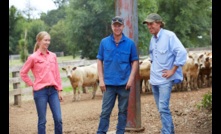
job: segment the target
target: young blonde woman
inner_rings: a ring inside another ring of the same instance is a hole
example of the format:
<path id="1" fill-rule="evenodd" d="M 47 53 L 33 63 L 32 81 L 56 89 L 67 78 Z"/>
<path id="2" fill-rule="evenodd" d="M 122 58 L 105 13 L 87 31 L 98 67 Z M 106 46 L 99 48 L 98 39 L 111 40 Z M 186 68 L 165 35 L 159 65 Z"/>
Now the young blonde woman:
<path id="1" fill-rule="evenodd" d="M 62 90 L 60 74 L 56 55 L 55 53 L 49 51 L 48 48 L 50 44 L 50 40 L 51 40 L 50 36 L 46 31 L 42 31 L 37 34 L 36 39 L 36 43 L 34 48 L 34 52 L 29 56 L 27 60 L 24 64 L 20 71 L 20 75 L 23 81 L 28 85 L 33 87 L 33 95 L 35 103 L 38 116 L 38 124 L 37 126 L 38 130 L 38 134 L 45 134 L 46 132 L 46 118 L 47 104 L 49 104 L 53 116 L 54 122 L 54 124 L 55 134 L 62 134 L 62 120 L 60 103 L 63 99 L 62 94 Z M 34 76 L 34 81 L 32 81 L 28 75 L 29 70 L 31 70 Z"/>

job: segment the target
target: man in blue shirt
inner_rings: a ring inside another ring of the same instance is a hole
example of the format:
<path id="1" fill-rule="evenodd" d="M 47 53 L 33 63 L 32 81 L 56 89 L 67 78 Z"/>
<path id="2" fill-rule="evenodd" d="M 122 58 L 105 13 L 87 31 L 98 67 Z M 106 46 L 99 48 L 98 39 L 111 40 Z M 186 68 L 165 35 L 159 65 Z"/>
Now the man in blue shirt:
<path id="1" fill-rule="evenodd" d="M 152 86 L 152 90 L 158 110 L 160 114 L 161 120 L 162 125 L 161 134 L 174 134 L 174 126 L 171 113 L 169 107 L 171 92 L 173 84 L 181 83 L 183 79 L 182 67 L 185 63 L 187 58 L 187 52 L 183 45 L 177 37 L 174 32 L 167 30 L 163 28 L 165 24 L 162 20 L 161 16 L 155 13 L 150 13 L 147 17 L 143 23 L 147 25 L 149 32 L 153 35 L 150 42 L 149 50 L 151 62 L 152 62 L 150 72 L 150 79 L 149 81 Z"/>
<path id="2" fill-rule="evenodd" d="M 123 17 L 117 16 L 112 19 L 111 27 L 112 29 L 112 34 L 106 37 L 101 40 L 99 48 L 97 57 L 97 61 L 99 80 L 99 86 L 103 93 L 102 106 L 102 111 L 100 116 L 100 120 L 97 132 L 97 134 L 104 134 L 108 131 L 109 125 L 109 121 L 112 110 L 115 104 L 116 97 L 118 100 L 118 110 L 119 108 L 118 117 L 118 123 L 116 127 L 116 134 L 124 134 L 125 129 L 127 120 L 127 110 L 129 97 L 130 89 L 135 79 L 135 75 L 138 69 L 138 56 L 135 44 L 131 39 L 127 37 L 123 34 L 124 22 Z"/>

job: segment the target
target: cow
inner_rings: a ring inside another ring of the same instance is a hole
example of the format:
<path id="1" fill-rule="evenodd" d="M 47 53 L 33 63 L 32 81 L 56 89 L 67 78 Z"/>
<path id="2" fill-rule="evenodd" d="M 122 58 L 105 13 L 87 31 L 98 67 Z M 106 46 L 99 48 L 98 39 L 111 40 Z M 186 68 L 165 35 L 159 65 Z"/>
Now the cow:
<path id="1" fill-rule="evenodd" d="M 89 86 L 93 86 L 92 99 L 96 98 L 95 97 L 96 92 L 98 87 L 98 82 L 99 82 L 97 70 L 97 64 L 96 63 L 89 65 L 85 66 L 75 67 L 67 66 L 62 68 L 62 70 L 66 72 L 67 76 L 69 79 L 73 89 L 73 101 L 80 100 L 81 96 L 81 94 L 80 89 Z M 78 95 L 76 95 L 76 92 L 78 88 Z"/>
<path id="2" fill-rule="evenodd" d="M 198 79 L 198 86 L 200 87 L 207 86 L 205 87 L 209 87 L 211 86 L 211 82 L 210 80 L 212 79 L 210 79 L 212 75 L 212 52 L 206 52 L 204 53 L 205 57 L 204 66 L 200 68 Z"/>
<path id="3" fill-rule="evenodd" d="M 144 87 L 145 91 L 146 92 L 151 92 L 151 87 L 149 83 L 150 75 L 150 71 L 151 63 L 149 58 L 139 61 L 139 67 L 140 83 L 140 88 L 141 92 Z"/>
<path id="4" fill-rule="evenodd" d="M 198 89 L 198 84 L 197 84 L 199 72 L 201 67 L 205 67 L 204 60 L 205 62 L 205 55 L 203 53 L 199 52 L 194 52 L 190 53 L 189 51 L 187 58 L 187 61 L 186 62 L 182 68 L 183 71 L 184 81 L 186 85 L 181 86 L 189 91 L 191 91 L 191 89 Z M 183 82 L 182 84 L 184 84 Z"/>

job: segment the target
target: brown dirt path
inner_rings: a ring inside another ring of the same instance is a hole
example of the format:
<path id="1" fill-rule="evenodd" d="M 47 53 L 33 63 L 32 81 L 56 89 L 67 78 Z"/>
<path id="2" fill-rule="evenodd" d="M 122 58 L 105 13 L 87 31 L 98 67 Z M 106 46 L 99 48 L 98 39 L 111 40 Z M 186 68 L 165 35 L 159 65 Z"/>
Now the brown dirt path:
<path id="1" fill-rule="evenodd" d="M 196 105 L 202 100 L 203 95 L 209 91 L 212 91 L 212 88 L 201 88 L 203 89 L 196 90 L 189 92 L 173 92 L 171 98 L 171 110 L 175 127 L 176 134 L 212 134 L 212 112 L 205 110 L 201 110 L 197 109 Z M 95 134 L 98 126 L 100 111 L 101 113 L 101 105 L 102 95 L 98 94 L 94 100 L 90 100 L 91 94 L 82 94 L 82 101 L 72 102 L 72 93 L 64 95 L 64 102 L 61 103 L 62 110 L 63 124 L 63 134 Z M 22 107 L 14 106 L 11 102 L 9 105 L 9 134 L 37 134 L 37 115 L 33 99 L 22 102 Z M 127 132 L 124 134 L 160 134 L 161 124 L 160 119 L 155 104 L 154 99 L 152 94 L 141 94 L 141 125 L 146 129 L 142 132 Z M 48 106 L 47 117 L 47 123 L 46 127 L 47 131 L 47 134 L 54 134 L 53 119 L 50 110 Z M 117 121 L 117 103 L 113 110 L 112 114 L 110 118 L 110 124 L 109 131 L 114 131 Z"/>

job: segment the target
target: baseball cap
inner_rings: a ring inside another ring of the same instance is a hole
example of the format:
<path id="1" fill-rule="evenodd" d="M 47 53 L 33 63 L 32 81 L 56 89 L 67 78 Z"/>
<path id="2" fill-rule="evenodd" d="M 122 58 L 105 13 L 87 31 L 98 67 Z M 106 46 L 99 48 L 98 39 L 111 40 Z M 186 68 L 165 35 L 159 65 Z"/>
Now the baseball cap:
<path id="1" fill-rule="evenodd" d="M 161 22 L 162 22 L 162 20 L 161 16 L 156 13 L 153 13 L 149 14 L 143 22 L 143 24 L 150 22 L 149 23 L 156 21 Z"/>
<path id="2" fill-rule="evenodd" d="M 112 18 L 112 24 L 117 23 L 124 24 L 124 19 L 123 18 L 119 16 L 114 16 L 116 17 Z"/>

